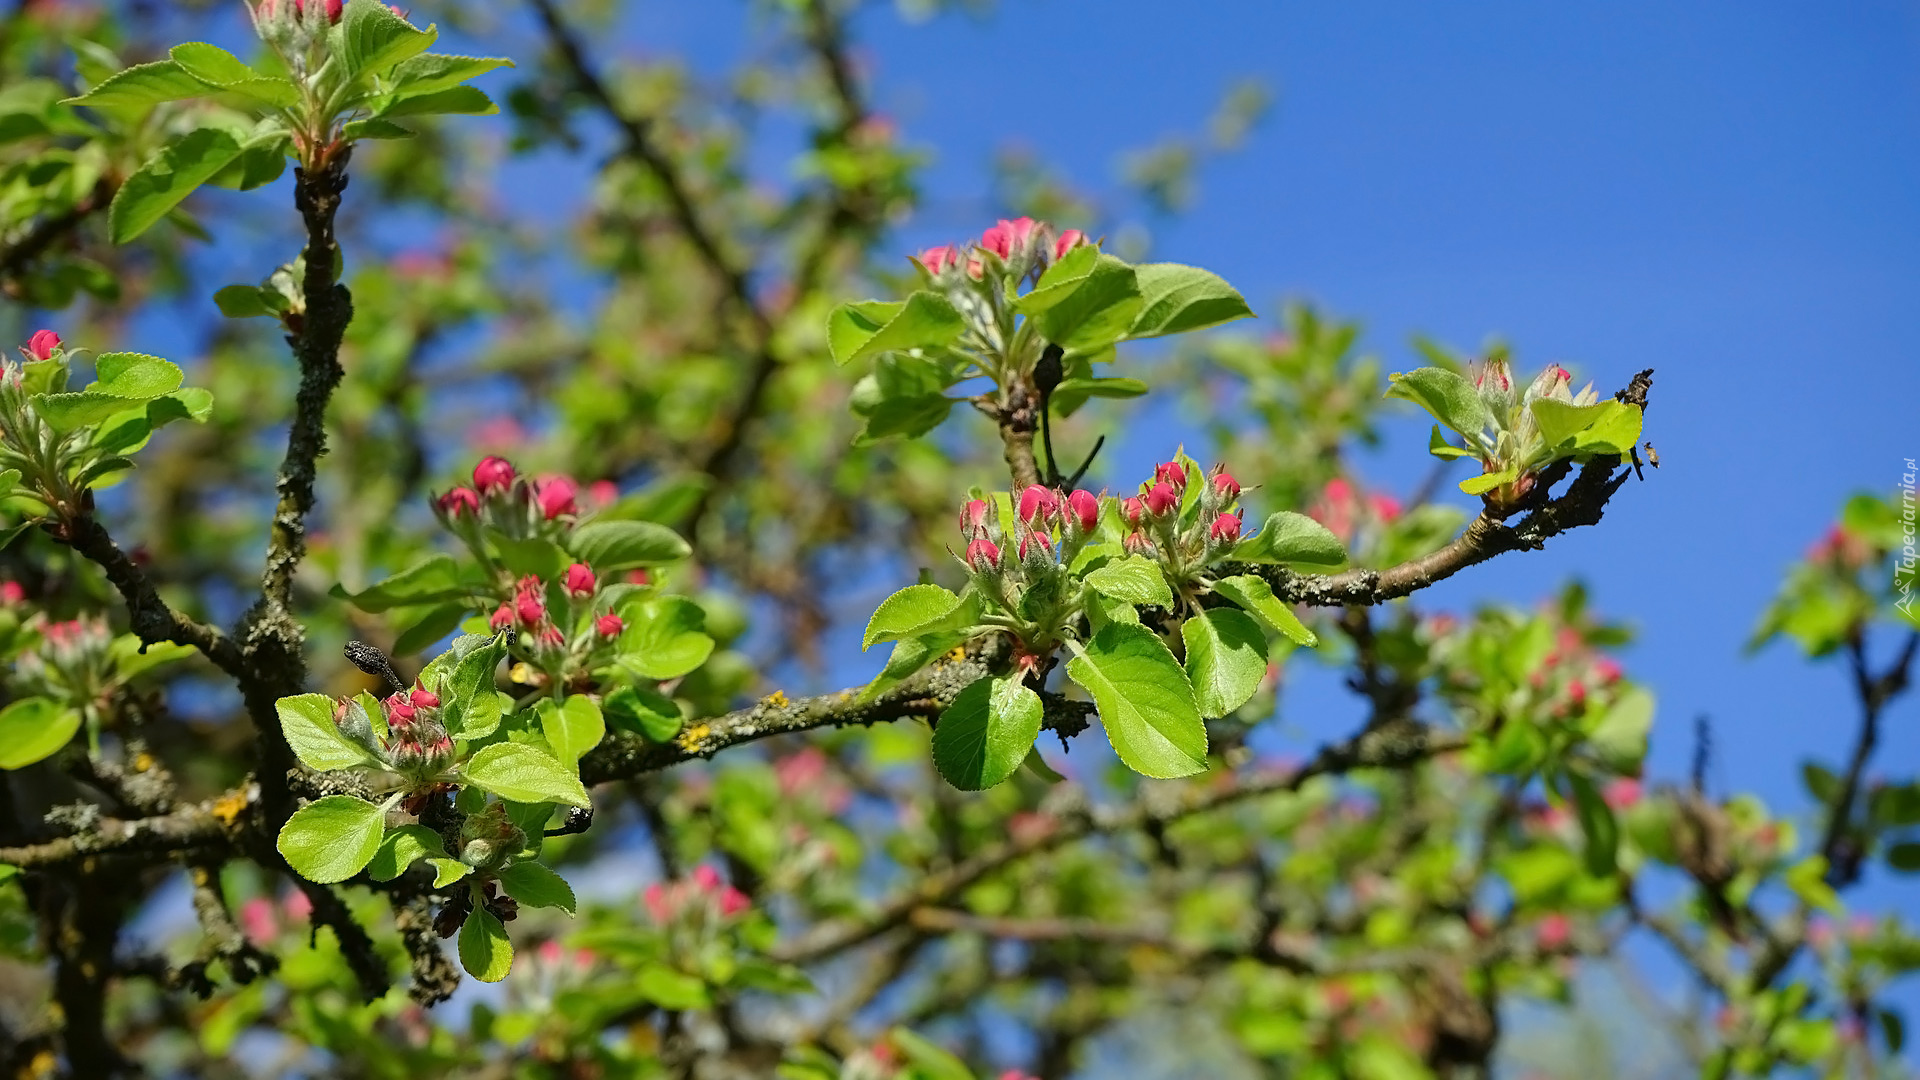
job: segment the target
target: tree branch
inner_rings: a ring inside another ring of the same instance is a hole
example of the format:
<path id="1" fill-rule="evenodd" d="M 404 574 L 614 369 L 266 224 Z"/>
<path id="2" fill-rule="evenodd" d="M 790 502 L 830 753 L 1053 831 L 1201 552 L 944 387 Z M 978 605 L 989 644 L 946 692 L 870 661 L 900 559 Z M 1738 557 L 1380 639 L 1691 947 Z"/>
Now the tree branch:
<path id="1" fill-rule="evenodd" d="M 238 647 L 216 627 L 191 620 L 170 608 L 138 565 L 116 544 L 105 527 L 89 513 L 69 521 L 56 535 L 69 546 L 100 566 L 124 599 L 130 615 L 132 632 L 147 646 L 163 641 L 195 647 L 222 670 L 237 679 L 243 677 L 244 667 Z"/>
<path id="2" fill-rule="evenodd" d="M 17 242 L 0 250 L 0 283 L 9 295 L 18 295 L 18 289 L 6 280 L 13 278 L 60 239 L 77 228 L 85 219 L 109 205 L 118 188 L 118 182 L 109 178 L 101 178 L 92 190 L 66 211 L 38 223 Z"/>
<path id="3" fill-rule="evenodd" d="M 0 849 L 0 862 L 31 870 L 52 869 L 102 854 L 146 854 L 161 862 L 183 851 L 231 851 L 238 843 L 249 810 L 258 799 L 258 788 L 251 785 L 218 797 L 181 808 L 167 814 L 128 820 L 106 818 L 84 832 L 36 844 Z"/>

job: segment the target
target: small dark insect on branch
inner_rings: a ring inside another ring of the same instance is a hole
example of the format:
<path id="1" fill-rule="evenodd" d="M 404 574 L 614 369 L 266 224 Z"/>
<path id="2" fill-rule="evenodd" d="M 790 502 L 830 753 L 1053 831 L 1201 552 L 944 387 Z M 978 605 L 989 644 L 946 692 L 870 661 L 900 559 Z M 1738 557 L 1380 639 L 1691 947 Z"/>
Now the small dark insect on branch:
<path id="1" fill-rule="evenodd" d="M 544 835 L 550 837 L 579 834 L 587 831 L 593 823 L 594 813 L 591 807 L 576 807 L 569 810 L 561 826 L 557 828 L 545 830 Z"/>
<path id="2" fill-rule="evenodd" d="M 1694 726 L 1695 744 L 1691 772 L 1691 782 L 1695 794 L 1704 794 L 1706 776 L 1712 755 L 1712 733 L 1710 717 L 1703 713 L 1696 717 Z"/>
<path id="3" fill-rule="evenodd" d="M 382 678 L 387 682 L 390 692 L 396 693 L 406 690 L 407 684 L 399 676 L 388 656 L 376 646 L 357 640 L 350 640 L 345 646 L 344 655 L 355 667 L 367 674 Z"/>

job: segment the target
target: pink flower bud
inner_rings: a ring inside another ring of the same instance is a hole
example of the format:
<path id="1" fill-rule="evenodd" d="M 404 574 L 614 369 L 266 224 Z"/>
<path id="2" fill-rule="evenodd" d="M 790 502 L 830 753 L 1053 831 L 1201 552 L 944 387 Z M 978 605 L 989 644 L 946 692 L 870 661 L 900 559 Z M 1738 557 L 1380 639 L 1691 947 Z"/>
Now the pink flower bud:
<path id="1" fill-rule="evenodd" d="M 1395 497 L 1385 494 L 1374 494 L 1369 497 L 1369 503 L 1375 516 L 1382 522 L 1391 522 L 1397 519 L 1403 511 L 1402 505 Z"/>
<path id="2" fill-rule="evenodd" d="M 512 464 L 505 459 L 497 456 L 489 456 L 482 459 L 475 467 L 473 474 L 474 485 L 480 495 L 486 495 L 507 490 L 513 483 L 517 475 Z"/>
<path id="3" fill-rule="evenodd" d="M 987 527 L 993 516 L 992 505 L 985 500 L 971 500 L 964 506 L 959 518 L 960 528 L 963 536 L 971 537 L 974 533 Z"/>
<path id="4" fill-rule="evenodd" d="M 1541 919 L 1536 928 L 1536 943 L 1543 952 L 1558 952 L 1565 948 L 1570 941 L 1572 928 L 1570 919 L 1566 915 L 1559 913 L 1551 913 Z"/>
<path id="5" fill-rule="evenodd" d="M 278 936 L 279 929 L 275 906 L 269 898 L 255 897 L 241 904 L 240 921 L 245 936 L 255 945 L 264 945 Z"/>
<path id="6" fill-rule="evenodd" d="M 26 353 L 33 361 L 44 361 L 50 359 L 53 353 L 62 346 L 62 340 L 57 333 L 49 329 L 41 329 L 32 335 L 26 347 Z"/>
<path id="7" fill-rule="evenodd" d="M 1210 538 L 1216 543 L 1231 544 L 1238 540 L 1242 526 L 1241 519 L 1236 515 L 1222 514 L 1213 521 L 1209 531 Z"/>
<path id="8" fill-rule="evenodd" d="M 990 573 L 999 567 L 1000 551 L 994 543 L 982 535 L 974 538 L 967 547 L 964 560 L 971 569 L 977 573 Z"/>
<path id="9" fill-rule="evenodd" d="M 545 519 L 550 521 L 577 512 L 576 500 L 577 486 L 570 477 L 555 476 L 544 479 L 535 485 L 534 497 Z"/>
<path id="10" fill-rule="evenodd" d="M 1173 488 L 1164 481 L 1154 484 L 1145 497 L 1145 506 L 1149 514 L 1156 518 L 1165 517 L 1176 511 L 1179 505 L 1179 497 Z"/>
<path id="11" fill-rule="evenodd" d="M 489 626 L 496 632 L 512 626 L 515 620 L 515 613 L 512 605 L 502 603 L 489 618 Z"/>
<path id="12" fill-rule="evenodd" d="M 1074 248 L 1085 242 L 1085 235 L 1081 230 L 1071 229 L 1061 232 L 1052 245 L 1052 256 L 1054 260 L 1061 259 Z"/>
<path id="13" fill-rule="evenodd" d="M 624 628 L 624 621 L 618 614 L 608 613 L 598 617 L 595 621 L 596 632 L 601 636 L 607 638 L 613 638 L 619 636 Z"/>
<path id="14" fill-rule="evenodd" d="M 1242 490 L 1241 485 L 1232 475 L 1223 469 L 1212 477 L 1211 482 L 1213 489 L 1223 502 L 1230 502 L 1239 496 Z"/>
<path id="15" fill-rule="evenodd" d="M 0 604 L 11 606 L 23 603 L 26 599 L 26 593 L 23 586 L 15 580 L 0 581 Z"/>
<path id="16" fill-rule="evenodd" d="M 457 487 L 438 497 L 436 507 L 448 518 L 477 517 L 480 506 L 480 498 L 478 493 L 472 489 L 464 487 Z"/>
<path id="17" fill-rule="evenodd" d="M 1595 661 L 1594 666 L 1595 675 L 1602 685 L 1611 686 L 1618 683 L 1622 676 L 1622 670 L 1619 664 L 1609 658 L 1603 657 Z"/>
<path id="18" fill-rule="evenodd" d="M 656 882 L 647 886 L 643 893 L 643 902 L 655 923 L 664 924 L 670 920 L 672 913 L 666 888 L 662 883 Z"/>
<path id="19" fill-rule="evenodd" d="M 574 599 L 583 599 L 592 595 L 595 591 L 597 583 L 593 571 L 584 563 L 574 563 L 566 570 L 563 582 L 564 588 Z"/>
<path id="20" fill-rule="evenodd" d="M 1587 697 L 1587 690 L 1583 681 L 1575 680 L 1568 685 L 1569 698 L 1573 707 L 1577 709 L 1585 705 Z"/>
<path id="21" fill-rule="evenodd" d="M 928 273 L 937 276 L 957 262 L 958 254 L 951 244 L 925 249 L 914 258 Z"/>
<path id="22" fill-rule="evenodd" d="M 441 704 L 441 698 L 436 694 L 417 684 L 415 688 L 410 692 L 409 697 L 413 705 L 419 708 L 438 708 Z"/>
<path id="23" fill-rule="evenodd" d="M 1627 776 L 1609 781 L 1603 789 L 1603 799 L 1608 806 L 1615 810 L 1624 810 L 1636 804 L 1642 796 L 1642 783 L 1638 780 Z"/>
<path id="24" fill-rule="evenodd" d="M 1156 465 L 1154 477 L 1155 481 L 1170 485 L 1175 492 L 1184 492 L 1188 479 L 1187 469 L 1180 462 L 1168 462 Z"/>
<path id="25" fill-rule="evenodd" d="M 1050 558 L 1052 553 L 1051 542 L 1045 533 L 1029 533 L 1021 538 L 1018 551 L 1019 556 L 1023 561 L 1028 559 L 1030 554 L 1037 558 Z"/>
<path id="26" fill-rule="evenodd" d="M 1018 505 L 1018 518 L 1032 528 L 1045 529 L 1058 513 L 1058 496 L 1045 486 L 1036 484 L 1030 486 L 1022 492 Z"/>
<path id="27" fill-rule="evenodd" d="M 1091 533 L 1098 525 L 1100 513 L 1100 503 L 1098 498 L 1084 489 L 1077 489 L 1067 496 L 1066 509 L 1068 518 L 1077 526 L 1079 533 L 1084 534 Z"/>
<path id="28" fill-rule="evenodd" d="M 402 726 L 412 723 L 417 711 L 414 705 L 408 700 L 408 696 L 404 692 L 390 696 L 383 701 L 389 726 Z"/>
<path id="29" fill-rule="evenodd" d="M 1152 543 L 1142 531 L 1134 531 L 1127 534 L 1123 541 L 1123 549 L 1130 554 L 1150 555 L 1154 552 Z"/>
<path id="30" fill-rule="evenodd" d="M 1013 258 L 1017 253 L 1024 255 L 1029 249 L 1038 223 L 1027 216 L 1012 220 L 1002 219 L 997 224 L 984 232 L 979 246 L 994 253 L 1003 259 Z"/>
<path id="31" fill-rule="evenodd" d="M 718 872 L 712 865 L 703 863 L 696 867 L 691 875 L 691 879 L 695 885 L 701 892 L 710 893 L 718 889 L 721 884 L 721 880 Z"/>
<path id="32" fill-rule="evenodd" d="M 540 645 L 551 648 L 565 646 L 565 635 L 557 626 L 549 622 L 543 625 L 539 630 L 536 636 L 536 640 Z"/>
<path id="33" fill-rule="evenodd" d="M 651 574 L 646 569 L 635 569 L 628 572 L 625 580 L 630 584 L 645 586 L 652 582 Z"/>
<path id="34" fill-rule="evenodd" d="M 1143 500 L 1139 497 L 1127 497 L 1121 501 L 1121 512 L 1124 519 L 1130 527 L 1137 529 L 1143 525 L 1147 511 Z"/>
<path id="35" fill-rule="evenodd" d="M 516 593 L 513 603 L 514 614 L 523 626 L 530 629 L 542 621 L 546 612 L 539 579 L 530 577 L 522 581 Z"/>
<path id="36" fill-rule="evenodd" d="M 723 918 L 732 918 L 738 916 L 750 909 L 751 903 L 747 896 L 735 887 L 729 885 L 722 889 L 719 899 L 719 908 Z"/>

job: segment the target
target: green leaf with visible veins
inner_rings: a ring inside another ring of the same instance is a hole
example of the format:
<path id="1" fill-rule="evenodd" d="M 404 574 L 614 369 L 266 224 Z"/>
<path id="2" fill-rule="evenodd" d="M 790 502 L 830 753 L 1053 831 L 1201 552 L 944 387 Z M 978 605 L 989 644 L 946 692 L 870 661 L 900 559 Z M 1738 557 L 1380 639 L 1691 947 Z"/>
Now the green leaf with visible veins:
<path id="1" fill-rule="evenodd" d="M 940 586 L 931 584 L 916 584 L 898 590 L 883 601 L 870 618 L 863 636 L 863 651 L 873 645 L 915 635 L 922 628 L 948 615 L 960 605 L 960 597 Z"/>
<path id="2" fill-rule="evenodd" d="M 1242 608 L 1256 615 L 1272 627 L 1298 644 L 1309 647 L 1317 646 L 1317 636 L 1301 622 L 1289 606 L 1278 600 L 1268 582 L 1256 575 L 1237 575 L 1215 581 L 1213 590 Z"/>
<path id="3" fill-rule="evenodd" d="M 1141 626 L 1116 622 L 1105 626 L 1067 666 L 1067 674 L 1090 692 L 1109 738 L 1122 761 L 1139 773 L 1158 778 L 1174 778 L 1206 770 L 1207 733 L 1186 674 L 1159 636 Z"/>
<path id="4" fill-rule="evenodd" d="M 43 760 L 65 746 L 81 726 L 82 716 L 78 710 L 46 698 L 33 697 L 15 701 L 0 711 L 0 769 L 19 769 Z"/>
<path id="5" fill-rule="evenodd" d="M 965 326 L 961 316 L 944 295 L 927 290 L 918 290 L 899 302 L 867 301 L 839 305 L 829 316 L 828 341 L 831 354 L 839 365 L 870 358 L 884 352 L 942 348 L 956 341 Z"/>
<path id="6" fill-rule="evenodd" d="M 1473 383 L 1457 373 L 1442 368 L 1423 367 L 1410 372 L 1392 374 L 1386 396 L 1410 401 L 1420 406 L 1441 423 L 1471 440 L 1482 432 L 1489 420 L 1483 401 Z"/>
<path id="7" fill-rule="evenodd" d="M 326 694 L 311 693 L 278 699 L 275 706 L 283 737 L 301 762 L 316 771 L 338 770 L 356 766 L 377 764 L 367 751 L 347 737 L 333 720 L 336 701 Z"/>
<path id="8" fill-rule="evenodd" d="M 560 875 L 539 862 L 521 861 L 503 870 L 498 875 L 502 888 L 523 907 L 557 907 L 571 915 L 575 914 L 576 904 L 575 893 Z"/>
<path id="9" fill-rule="evenodd" d="M 1084 576 L 1086 583 L 1103 596 L 1133 604 L 1151 604 L 1169 608 L 1173 602 L 1172 592 L 1158 563 L 1139 555 L 1130 555 L 1121 559 L 1108 562 Z"/>
<path id="10" fill-rule="evenodd" d="M 240 156 L 245 147 L 230 133 L 212 128 L 198 128 L 170 143 L 126 180 L 115 195 L 109 207 L 109 232 L 113 243 L 124 244 L 140 236 L 197 189 Z"/>
<path id="11" fill-rule="evenodd" d="M 1180 631 L 1186 647 L 1186 667 L 1201 714 L 1206 717 L 1223 717 L 1244 704 L 1255 694 L 1267 670 L 1267 640 L 1254 618 L 1241 610 L 1225 607 L 1209 609 L 1183 623 Z"/>
<path id="12" fill-rule="evenodd" d="M 1012 774 L 1026 757 L 1041 729 L 1043 706 L 1039 696 L 1025 686 L 1019 673 L 980 679 L 963 689 L 938 719 L 932 742 L 933 759 L 942 776 L 961 790 L 981 790 L 995 786 Z"/>
<path id="13" fill-rule="evenodd" d="M 367 865 L 380 848 L 383 839 L 385 812 L 382 807 L 349 795 L 331 795 L 308 804 L 291 815 L 279 833 L 276 847 L 292 869 L 317 883 L 334 883 L 350 878 Z"/>
<path id="14" fill-rule="evenodd" d="M 537 747 L 522 743 L 506 742 L 482 747 L 462 768 L 468 783 L 505 799 L 528 803 L 554 802 L 580 807 L 590 807 L 591 801 L 576 771 Z"/>
<path id="15" fill-rule="evenodd" d="M 462 965 L 469 975 L 481 982 L 500 982 L 511 969 L 513 954 L 512 944 L 500 920 L 484 908 L 476 905 L 461 927 L 458 939 L 458 950 Z"/>
<path id="16" fill-rule="evenodd" d="M 1323 567 L 1337 567 L 1345 563 L 1347 554 L 1339 539 L 1321 523 L 1304 515 L 1282 510 L 1269 516 L 1259 533 L 1240 541 L 1228 555 L 1231 560 L 1260 563 L 1287 563 Z"/>

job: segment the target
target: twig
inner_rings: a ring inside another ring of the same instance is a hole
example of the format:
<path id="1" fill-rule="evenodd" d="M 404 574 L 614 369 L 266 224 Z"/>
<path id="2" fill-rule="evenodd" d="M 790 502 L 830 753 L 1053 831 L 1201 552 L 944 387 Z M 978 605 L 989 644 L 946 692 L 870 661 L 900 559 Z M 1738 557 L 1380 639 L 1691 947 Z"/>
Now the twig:
<path id="1" fill-rule="evenodd" d="M 133 633 L 146 645 L 165 641 L 197 648 L 221 670 L 236 678 L 242 677 L 245 669 L 238 647 L 218 629 L 183 616 L 166 604 L 140 567 L 114 541 L 105 527 L 91 513 L 70 520 L 55 533 L 63 542 L 101 567 L 127 604 Z"/>

